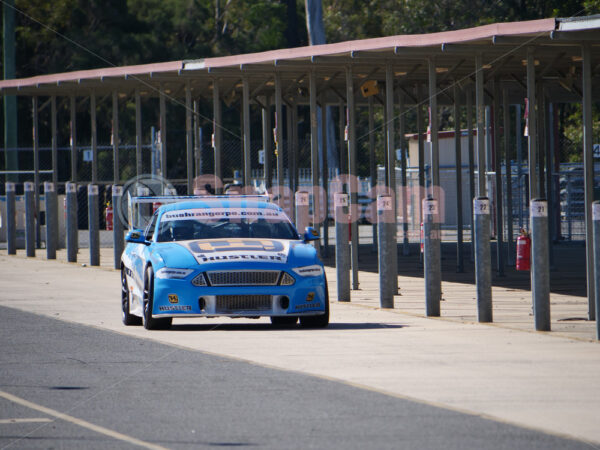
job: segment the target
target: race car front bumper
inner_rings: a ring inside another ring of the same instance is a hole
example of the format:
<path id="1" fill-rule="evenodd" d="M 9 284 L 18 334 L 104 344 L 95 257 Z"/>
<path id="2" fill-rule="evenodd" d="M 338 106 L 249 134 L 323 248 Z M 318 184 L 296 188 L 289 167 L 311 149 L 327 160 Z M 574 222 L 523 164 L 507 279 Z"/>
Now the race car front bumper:
<path id="1" fill-rule="evenodd" d="M 325 276 L 311 277 L 297 277 L 294 284 L 290 286 L 195 286 L 190 282 L 192 276 L 182 280 L 164 279 L 155 279 L 153 310 L 153 317 L 206 317 L 223 316 L 236 317 L 321 315 L 325 313 L 325 302 L 327 301 Z"/>

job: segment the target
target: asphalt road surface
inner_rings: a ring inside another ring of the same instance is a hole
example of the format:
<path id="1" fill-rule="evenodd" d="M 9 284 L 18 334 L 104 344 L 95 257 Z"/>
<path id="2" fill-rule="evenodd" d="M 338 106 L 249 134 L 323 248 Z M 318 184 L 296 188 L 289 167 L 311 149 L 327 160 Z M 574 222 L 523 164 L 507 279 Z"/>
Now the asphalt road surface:
<path id="1" fill-rule="evenodd" d="M 591 445 L 495 421 L 394 397 L 336 382 L 288 371 L 279 370 L 61 321 L 0 306 L 0 449 L 141 448 L 174 448 L 231 447 L 303 449 L 311 448 L 342 449 L 392 448 L 397 449 L 589 449 Z"/>

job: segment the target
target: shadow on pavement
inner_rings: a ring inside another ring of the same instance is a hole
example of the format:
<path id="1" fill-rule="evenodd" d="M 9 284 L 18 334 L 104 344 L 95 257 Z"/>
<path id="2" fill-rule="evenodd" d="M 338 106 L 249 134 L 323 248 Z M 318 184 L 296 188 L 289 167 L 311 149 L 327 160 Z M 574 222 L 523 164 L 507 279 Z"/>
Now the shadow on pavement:
<path id="1" fill-rule="evenodd" d="M 553 246 L 553 255 L 550 276 L 552 293 L 563 293 L 583 297 L 587 297 L 586 282 L 586 263 L 585 246 L 580 243 L 562 242 Z M 475 285 L 475 265 L 470 256 L 471 246 L 469 242 L 463 245 L 464 272 L 457 272 L 457 246 L 455 242 L 442 242 L 442 282 L 455 282 Z M 496 241 L 491 241 L 492 277 L 492 285 L 509 289 L 530 290 L 530 271 L 516 271 L 514 265 L 508 266 L 506 254 L 507 248 L 505 242 L 504 251 L 504 276 L 498 276 L 496 250 Z M 420 260 L 419 247 L 417 243 L 410 244 L 410 255 L 406 256 L 402 255 L 402 246 L 399 242 L 398 249 L 398 276 L 423 278 L 423 265 Z M 371 244 L 361 244 L 359 254 L 359 270 L 378 274 L 378 265 L 377 254 L 373 252 Z M 334 249 L 330 248 L 329 257 L 322 259 L 327 266 L 335 267 Z"/>
<path id="2" fill-rule="evenodd" d="M 248 323 L 240 324 L 232 324 L 216 323 L 214 324 L 173 324 L 170 329 L 172 331 L 230 331 L 287 331 L 291 332 L 296 331 L 325 331 L 330 330 L 334 331 L 345 330 L 372 330 L 393 328 L 394 329 L 405 328 L 406 325 L 386 323 L 330 323 L 328 327 L 324 328 L 304 328 L 298 325 L 292 326 L 274 326 L 270 324 L 259 323 L 255 324 Z"/>

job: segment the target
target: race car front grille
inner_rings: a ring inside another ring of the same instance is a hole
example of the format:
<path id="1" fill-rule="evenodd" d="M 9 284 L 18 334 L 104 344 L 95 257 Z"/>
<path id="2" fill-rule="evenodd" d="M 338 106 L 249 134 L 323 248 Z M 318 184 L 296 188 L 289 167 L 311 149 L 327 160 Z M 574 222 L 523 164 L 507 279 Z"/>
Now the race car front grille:
<path id="1" fill-rule="evenodd" d="M 246 286 L 250 285 L 254 286 L 269 285 L 276 285 L 280 275 L 280 271 L 267 270 L 265 271 L 235 271 L 221 272 L 213 271 L 207 273 L 211 286 Z"/>
<path id="2" fill-rule="evenodd" d="M 272 307 L 272 297 L 269 295 L 222 295 L 216 297 L 216 313 L 229 313 L 241 311 L 261 311 L 270 310 Z"/>

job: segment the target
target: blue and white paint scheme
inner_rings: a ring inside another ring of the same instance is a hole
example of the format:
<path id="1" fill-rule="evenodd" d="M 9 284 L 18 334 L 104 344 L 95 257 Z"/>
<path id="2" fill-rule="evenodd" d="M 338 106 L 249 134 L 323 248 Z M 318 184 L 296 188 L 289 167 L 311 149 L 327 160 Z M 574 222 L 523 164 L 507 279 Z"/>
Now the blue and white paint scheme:
<path id="1" fill-rule="evenodd" d="M 303 327 L 326 327 L 329 321 L 329 304 L 326 279 L 323 265 L 309 241 L 318 239 L 318 234 L 309 226 L 301 237 L 282 209 L 264 197 L 254 196 L 207 196 L 203 197 L 145 197 L 129 199 L 130 230 L 126 237 L 127 245 L 122 256 L 122 302 L 123 322 L 127 325 L 143 325 L 149 329 L 170 327 L 173 317 L 252 317 L 269 316 L 274 325 L 293 325 L 299 320 Z M 144 216 L 144 209 L 150 214 L 152 204 L 155 209 L 144 230 L 136 228 L 132 218 Z"/>

